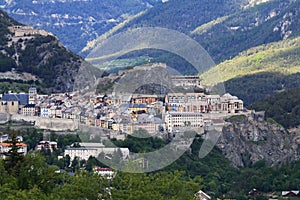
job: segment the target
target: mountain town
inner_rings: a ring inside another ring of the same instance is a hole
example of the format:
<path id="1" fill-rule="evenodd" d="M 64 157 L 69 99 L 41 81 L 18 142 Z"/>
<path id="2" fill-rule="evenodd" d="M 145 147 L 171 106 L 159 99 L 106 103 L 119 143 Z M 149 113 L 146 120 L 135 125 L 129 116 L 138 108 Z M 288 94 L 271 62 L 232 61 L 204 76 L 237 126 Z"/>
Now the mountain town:
<path id="1" fill-rule="evenodd" d="M 298 200 L 300 196 L 300 70 L 299 66 L 300 33 L 299 24 L 300 2 L 296 0 L 162 0 L 130 0 L 126 1 L 70 0 L 35 1 L 23 0 L 0 0 L 0 199 L 102 199 L 179 199 L 210 200 L 214 199 L 235 200 Z M 140 30 L 139 35 L 131 30 Z M 156 30 L 165 30 L 162 35 Z M 192 48 L 191 44 L 196 44 L 197 48 Z"/>

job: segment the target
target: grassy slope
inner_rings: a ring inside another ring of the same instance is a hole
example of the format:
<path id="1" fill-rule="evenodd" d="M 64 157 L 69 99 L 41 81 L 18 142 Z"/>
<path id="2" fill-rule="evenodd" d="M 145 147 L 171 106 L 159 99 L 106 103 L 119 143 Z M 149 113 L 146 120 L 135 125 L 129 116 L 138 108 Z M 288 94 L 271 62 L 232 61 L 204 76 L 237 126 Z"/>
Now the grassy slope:
<path id="1" fill-rule="evenodd" d="M 264 72 L 276 72 L 281 74 L 286 75 L 294 74 L 300 71 L 300 61 L 298 56 L 300 55 L 300 37 L 296 38 L 268 44 L 253 48 L 243 52 L 238 56 L 231 60 L 224 61 L 215 67 L 200 76 L 203 80 L 204 84 L 209 85 L 214 85 L 214 84 L 227 81 L 231 79 L 241 77 L 247 75 L 251 75 Z M 215 79 L 215 74 L 219 74 L 222 79 Z"/>

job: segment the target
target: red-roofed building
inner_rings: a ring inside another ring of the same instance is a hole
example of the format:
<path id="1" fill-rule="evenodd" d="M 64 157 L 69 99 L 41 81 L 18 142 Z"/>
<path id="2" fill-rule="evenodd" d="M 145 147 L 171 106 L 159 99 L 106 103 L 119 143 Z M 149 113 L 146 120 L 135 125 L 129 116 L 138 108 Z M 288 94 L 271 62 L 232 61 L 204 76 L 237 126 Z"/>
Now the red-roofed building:
<path id="1" fill-rule="evenodd" d="M 4 142 L 0 143 L 0 155 L 4 158 L 6 157 L 2 154 L 4 153 L 7 153 L 11 148 L 11 143 L 7 143 Z M 18 150 L 19 153 L 23 153 L 23 155 L 26 155 L 27 153 L 27 145 L 24 143 L 17 143 L 17 146 L 20 147 Z"/>

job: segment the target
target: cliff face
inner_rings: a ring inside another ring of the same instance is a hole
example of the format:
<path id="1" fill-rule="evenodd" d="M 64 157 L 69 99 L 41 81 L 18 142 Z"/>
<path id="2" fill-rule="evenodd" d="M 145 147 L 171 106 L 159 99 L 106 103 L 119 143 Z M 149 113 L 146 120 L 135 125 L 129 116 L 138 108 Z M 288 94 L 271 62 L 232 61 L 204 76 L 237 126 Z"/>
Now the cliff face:
<path id="1" fill-rule="evenodd" d="M 232 163 L 235 167 L 243 167 L 250 166 L 260 160 L 265 160 L 266 164 L 271 165 L 279 165 L 296 160 L 300 158 L 300 144 L 298 139 L 299 137 L 299 133 L 290 133 L 283 128 L 281 126 L 264 121 L 259 121 L 244 117 L 238 119 L 230 120 L 230 124 L 223 128 L 223 133 L 220 138 L 217 145 L 222 152 Z"/>

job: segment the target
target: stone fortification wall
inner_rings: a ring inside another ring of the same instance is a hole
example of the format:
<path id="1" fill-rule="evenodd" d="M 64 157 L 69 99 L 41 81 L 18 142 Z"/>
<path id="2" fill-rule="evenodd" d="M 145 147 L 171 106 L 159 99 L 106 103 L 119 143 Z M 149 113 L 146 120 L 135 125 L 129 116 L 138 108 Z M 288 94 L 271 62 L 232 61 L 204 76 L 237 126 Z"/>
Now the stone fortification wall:
<path id="1" fill-rule="evenodd" d="M 73 131 L 78 129 L 78 121 L 70 119 L 66 119 L 50 118 L 45 118 L 33 116 L 27 116 L 16 114 L 12 114 L 10 120 L 12 121 L 23 122 L 21 121 L 29 122 L 33 122 L 35 123 L 35 127 L 42 129 L 49 129 L 55 131 L 66 131 L 68 130 Z"/>

